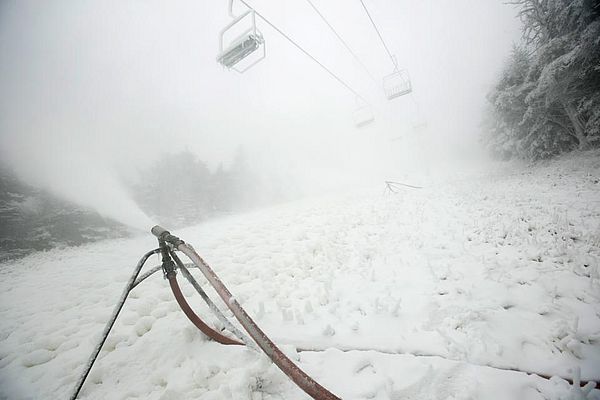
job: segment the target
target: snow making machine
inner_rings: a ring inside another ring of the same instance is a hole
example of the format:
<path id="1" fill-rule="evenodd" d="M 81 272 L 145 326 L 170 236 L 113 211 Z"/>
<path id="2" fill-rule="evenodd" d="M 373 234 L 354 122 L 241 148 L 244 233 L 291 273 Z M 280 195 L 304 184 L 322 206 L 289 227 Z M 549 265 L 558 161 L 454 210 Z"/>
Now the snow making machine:
<path id="1" fill-rule="evenodd" d="M 130 292 L 145 280 L 158 271 L 162 271 L 163 277 L 167 280 L 176 301 L 190 322 L 211 340 L 224 345 L 232 345 L 245 346 L 250 349 L 264 352 L 276 366 L 310 397 L 320 400 L 340 400 L 340 398 L 322 386 L 302 370 L 287 356 L 278 347 L 257 325 L 213 270 L 191 246 L 159 225 L 152 227 L 151 232 L 158 240 L 158 247 L 145 253 L 135 267 L 105 327 L 99 342 L 94 348 L 69 400 L 76 400 L 117 318 L 121 311 Z M 213 328 L 203 321 L 190 306 L 181 291 L 177 278 L 178 272 L 191 284 L 223 326 L 223 331 Z M 189 271 L 197 267 L 239 323 L 246 333 L 236 327 L 212 300 Z M 141 270 L 151 256 L 156 254 L 160 255 L 161 265 L 155 267 L 142 274 Z M 178 252 L 186 256 L 192 263 L 184 264 L 176 253 Z"/>

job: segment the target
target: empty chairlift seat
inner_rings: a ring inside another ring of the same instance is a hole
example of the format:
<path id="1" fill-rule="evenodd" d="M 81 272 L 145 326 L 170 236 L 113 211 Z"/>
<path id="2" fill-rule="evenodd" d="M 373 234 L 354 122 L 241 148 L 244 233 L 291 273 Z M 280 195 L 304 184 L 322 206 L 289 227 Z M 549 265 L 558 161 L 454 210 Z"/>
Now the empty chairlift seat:
<path id="1" fill-rule="evenodd" d="M 265 42 L 263 37 L 256 27 L 256 20 L 254 10 L 248 10 L 243 14 L 236 18 L 222 30 L 220 34 L 219 53 L 216 60 L 225 67 L 243 73 L 266 57 Z M 233 39 L 226 40 L 226 36 L 233 36 Z"/>
<path id="2" fill-rule="evenodd" d="M 250 34 L 240 38 L 221 54 L 218 59 L 218 62 L 228 68 L 232 68 L 242 60 L 258 49 L 264 42 L 263 38 L 258 35 Z"/>
<path id="3" fill-rule="evenodd" d="M 383 78 L 383 86 L 386 97 L 390 100 L 407 94 L 411 92 L 412 90 L 411 82 L 407 70 L 395 70 L 393 73 Z"/>

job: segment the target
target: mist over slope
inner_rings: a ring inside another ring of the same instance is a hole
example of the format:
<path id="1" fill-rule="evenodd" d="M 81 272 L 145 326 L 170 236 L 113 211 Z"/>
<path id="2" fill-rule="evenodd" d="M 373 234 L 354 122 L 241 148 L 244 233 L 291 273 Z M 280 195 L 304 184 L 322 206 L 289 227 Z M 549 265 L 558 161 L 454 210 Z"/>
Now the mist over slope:
<path id="1" fill-rule="evenodd" d="M 211 221 L 174 232 L 193 245 L 262 328 L 309 374 L 342 398 L 375 398 L 524 400 L 563 399 L 581 392 L 567 382 L 580 370 L 582 379 L 600 380 L 599 306 L 600 260 L 600 157 L 596 151 L 572 154 L 523 169 L 521 164 L 507 163 L 425 187 L 384 194 L 381 190 L 309 199 Z M 51 399 L 68 397 L 135 263 L 143 253 L 156 246 L 156 239 L 149 234 L 135 238 L 103 241 L 76 248 L 57 249 L 0 264 L 0 310 L 5 321 L 0 327 L 0 397 Z M 178 306 L 159 272 L 133 290 L 82 392 L 82 398 L 98 399 L 123 397 L 197 399 L 306 399 L 305 395 L 263 355 L 239 346 L 224 346 L 208 340 L 186 318 Z M 192 287 L 180 279 L 185 295 L 194 309 L 212 326 L 220 326 Z M 599 399 L 600 391 L 596 390 L 576 400 Z M 209 285 L 195 269 L 191 271 L 207 289 Z M 153 257 L 147 269 L 160 261 Z M 547 380 L 535 374 L 554 376 Z"/>

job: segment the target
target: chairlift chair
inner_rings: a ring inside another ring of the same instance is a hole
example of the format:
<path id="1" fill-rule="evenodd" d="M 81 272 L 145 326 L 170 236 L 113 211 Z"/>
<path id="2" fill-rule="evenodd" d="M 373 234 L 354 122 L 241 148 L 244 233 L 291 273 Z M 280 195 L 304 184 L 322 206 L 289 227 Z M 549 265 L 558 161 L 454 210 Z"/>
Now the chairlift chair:
<path id="1" fill-rule="evenodd" d="M 385 94 L 388 100 L 392 100 L 393 99 L 407 94 L 411 92 L 412 90 L 411 82 L 407 70 L 400 70 L 396 68 L 393 73 L 383 78 L 383 86 Z"/>
<path id="2" fill-rule="evenodd" d="M 413 124 L 413 130 L 416 132 L 420 133 L 424 132 L 427 128 L 428 127 L 428 123 L 424 120 Z"/>
<path id="3" fill-rule="evenodd" d="M 374 115 L 372 109 L 370 105 L 365 105 L 357 107 L 353 114 L 355 125 L 358 129 L 366 126 L 374 122 Z"/>
<path id="4" fill-rule="evenodd" d="M 236 71 L 242 73 L 251 68 L 266 57 L 265 41 L 262 35 L 256 26 L 256 17 L 254 9 L 250 9 L 230 22 L 220 33 L 219 48 L 219 53 L 216 60 L 225 67 Z M 225 38 L 226 33 L 238 29 L 242 27 L 241 33 L 237 33 L 233 39 L 228 41 Z M 251 23 L 244 30 L 244 24 L 248 24 L 248 19 Z"/>

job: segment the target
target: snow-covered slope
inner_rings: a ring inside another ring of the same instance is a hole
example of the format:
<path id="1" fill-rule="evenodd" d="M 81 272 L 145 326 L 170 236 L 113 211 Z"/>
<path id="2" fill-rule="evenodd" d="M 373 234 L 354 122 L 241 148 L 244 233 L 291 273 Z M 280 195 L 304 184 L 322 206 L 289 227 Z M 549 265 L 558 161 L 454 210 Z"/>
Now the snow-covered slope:
<path id="1" fill-rule="evenodd" d="M 343 399 L 585 399 L 560 378 L 547 379 L 511 370 L 569 377 L 580 367 L 583 380 L 600 380 L 600 158 L 597 152 L 587 152 L 526 169 L 510 164 L 463 178 L 433 183 L 420 190 L 408 189 L 396 194 L 369 193 L 307 200 L 239 216 L 213 221 L 175 233 L 194 245 L 263 329 L 307 372 Z M 15 399 L 67 399 L 138 258 L 156 244 L 149 236 L 50 251 L 0 265 L 0 397 Z M 223 346 L 206 340 L 180 311 L 166 283 L 158 273 L 133 291 L 79 398 L 88 399 L 302 399 L 307 397 L 263 356 L 244 348 Z M 192 288 L 179 278 L 189 301 L 203 317 L 219 326 Z M 600 391 L 594 390 L 587 397 L 600 400 Z"/>

